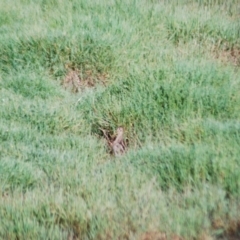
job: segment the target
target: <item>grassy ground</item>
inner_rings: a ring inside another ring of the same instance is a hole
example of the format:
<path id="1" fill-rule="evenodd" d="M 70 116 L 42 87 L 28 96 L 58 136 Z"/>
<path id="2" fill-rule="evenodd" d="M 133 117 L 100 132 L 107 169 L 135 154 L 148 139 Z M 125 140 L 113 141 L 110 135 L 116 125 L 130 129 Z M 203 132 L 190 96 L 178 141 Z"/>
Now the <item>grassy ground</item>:
<path id="1" fill-rule="evenodd" d="M 1 0 L 0 8 L 0 239 L 127 239 L 156 240 L 160 233 L 165 233 L 168 239 L 197 239 L 201 240 L 226 239 L 239 239 L 240 225 L 240 93 L 240 3 L 236 0 L 160 1 L 154 0 L 124 1 L 30 0 Z M 100 128 L 113 133 L 119 125 L 125 128 L 128 145 L 128 152 L 117 159 L 110 155 Z M 79 71 L 83 82 L 91 79 L 93 85 L 87 85 L 75 95 L 60 84 L 70 69 Z"/>

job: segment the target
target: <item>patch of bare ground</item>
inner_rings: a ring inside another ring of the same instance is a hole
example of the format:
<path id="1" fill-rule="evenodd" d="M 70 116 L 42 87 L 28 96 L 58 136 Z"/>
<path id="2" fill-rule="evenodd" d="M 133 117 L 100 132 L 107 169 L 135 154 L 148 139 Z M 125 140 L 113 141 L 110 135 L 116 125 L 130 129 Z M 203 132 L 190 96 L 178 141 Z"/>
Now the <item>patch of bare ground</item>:
<path id="1" fill-rule="evenodd" d="M 142 234 L 137 238 L 135 239 L 140 240 L 184 240 L 184 239 L 176 235 L 173 235 L 167 236 L 166 233 L 161 232 L 157 231 L 149 231 Z M 114 239 L 123 240 L 128 240 L 132 239 L 131 234 L 128 233 L 122 234 L 116 238 L 115 239 L 111 233 L 106 233 L 103 235 L 99 235 L 98 234 L 97 239 L 104 240 L 110 240 Z"/>
<path id="2" fill-rule="evenodd" d="M 237 67 L 240 67 L 240 48 L 235 46 L 231 47 L 226 47 L 220 48 L 215 46 L 212 50 L 212 53 L 214 57 L 215 58 L 222 62 L 222 63 L 231 64 Z"/>
<path id="3" fill-rule="evenodd" d="M 106 85 L 107 81 L 108 75 L 107 73 L 96 73 L 95 71 L 91 70 L 80 71 L 79 69 L 72 69 L 68 68 L 65 76 L 62 81 L 62 85 L 64 89 L 69 91 L 73 93 L 77 93 L 84 90 L 84 89 L 93 87 L 97 84 L 99 84 Z"/>
<path id="4" fill-rule="evenodd" d="M 140 236 L 139 240 L 183 240 L 183 238 L 179 237 L 180 236 L 174 235 L 168 236 L 164 233 L 156 231 L 151 231 L 153 232 L 147 232 L 143 234 Z"/>
<path id="5" fill-rule="evenodd" d="M 217 240 L 240 240 L 240 220 L 238 221 L 234 221 L 230 222 L 230 223 L 227 229 L 220 235 L 215 238 Z"/>

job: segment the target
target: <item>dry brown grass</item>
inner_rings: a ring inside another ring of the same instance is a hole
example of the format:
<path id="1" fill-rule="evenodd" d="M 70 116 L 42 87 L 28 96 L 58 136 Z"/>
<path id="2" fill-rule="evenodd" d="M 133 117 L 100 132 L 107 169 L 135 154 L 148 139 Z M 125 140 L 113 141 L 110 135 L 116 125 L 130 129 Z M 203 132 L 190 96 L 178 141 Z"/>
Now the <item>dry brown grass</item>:
<path id="1" fill-rule="evenodd" d="M 107 83 L 108 74 L 106 73 L 95 73 L 95 72 L 91 70 L 87 70 L 83 72 L 82 72 L 78 69 L 68 69 L 66 74 L 63 80 L 62 81 L 62 85 L 64 88 L 65 89 L 71 91 L 72 93 L 76 93 L 82 91 L 87 88 L 91 88 L 95 86 L 96 84 L 100 84 L 105 86 Z"/>
<path id="2" fill-rule="evenodd" d="M 183 240 L 183 238 L 177 235 L 173 234 L 169 236 L 165 235 L 167 234 L 162 232 L 156 231 L 150 231 L 145 233 L 140 236 L 139 240 Z"/>
<path id="3" fill-rule="evenodd" d="M 235 66 L 240 67 L 240 48 L 236 47 L 227 48 L 229 47 L 220 48 L 214 47 L 212 51 L 213 57 L 221 61 L 222 63 L 231 64 Z"/>

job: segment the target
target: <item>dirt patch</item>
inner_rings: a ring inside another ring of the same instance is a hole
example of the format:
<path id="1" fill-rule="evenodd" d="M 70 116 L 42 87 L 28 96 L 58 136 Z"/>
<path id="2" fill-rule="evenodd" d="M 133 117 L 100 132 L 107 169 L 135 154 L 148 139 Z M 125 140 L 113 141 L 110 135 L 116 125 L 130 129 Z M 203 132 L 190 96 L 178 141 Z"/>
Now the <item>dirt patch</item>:
<path id="1" fill-rule="evenodd" d="M 84 90 L 84 89 L 93 87 L 97 84 L 99 84 L 106 85 L 107 83 L 108 74 L 106 73 L 97 73 L 91 70 L 80 71 L 79 69 L 68 69 L 64 78 L 62 81 L 62 85 L 64 88 L 64 89 L 69 91 L 73 93 L 76 93 Z"/>
<path id="2" fill-rule="evenodd" d="M 135 238 L 138 240 L 184 240 L 184 239 L 176 235 L 167 236 L 166 233 L 161 232 L 157 231 L 149 231 L 140 235 L 140 237 Z M 123 240 L 127 240 L 134 239 L 129 235 L 131 235 L 130 233 L 126 233 L 122 234 L 121 235 L 117 237 L 113 237 L 113 234 L 108 232 L 107 232 L 102 235 L 98 235 L 96 239 L 105 240 L 110 240 L 114 239 Z"/>
<path id="3" fill-rule="evenodd" d="M 165 233 L 155 231 L 153 232 L 147 232 L 141 235 L 139 239 L 140 240 L 182 240 L 184 239 L 176 235 L 167 236 Z"/>
<path id="4" fill-rule="evenodd" d="M 239 240 L 240 238 L 240 220 L 238 221 L 232 221 L 229 225 L 229 226 L 225 232 L 224 230 L 224 233 L 217 237 L 216 236 L 216 240 Z"/>
<path id="5" fill-rule="evenodd" d="M 236 47 L 232 47 L 230 48 L 226 47 L 222 49 L 216 47 L 213 49 L 213 53 L 214 57 L 224 63 L 229 63 L 235 66 L 240 67 L 240 48 Z"/>
<path id="6" fill-rule="evenodd" d="M 139 239 L 140 240 L 167 240 L 167 237 L 165 233 L 157 232 L 147 232 L 143 234 L 142 235 Z"/>

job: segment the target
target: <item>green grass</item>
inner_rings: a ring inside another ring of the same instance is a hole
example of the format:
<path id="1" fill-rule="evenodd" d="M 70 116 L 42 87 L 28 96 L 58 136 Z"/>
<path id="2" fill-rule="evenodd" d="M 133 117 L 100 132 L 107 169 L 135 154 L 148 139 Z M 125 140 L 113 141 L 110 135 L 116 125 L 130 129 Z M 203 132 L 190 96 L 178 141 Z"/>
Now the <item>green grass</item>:
<path id="1" fill-rule="evenodd" d="M 165 232 L 170 240 L 174 234 L 187 239 L 211 240 L 227 238 L 228 230 L 239 231 L 235 225 L 240 222 L 240 147 L 240 54 L 240 39 L 239 2 L 234 0 L 224 1 L 187 0 L 171 1 L 106 1 L 23 0 L 19 1 L 3 0 L 0 4 L 0 239 L 140 239 L 145 232 Z M 103 128 L 113 133 L 119 125 L 125 128 L 128 145 L 128 152 L 117 159 L 109 155 L 105 141 L 99 128 Z M 67 73 L 68 68 L 77 69 L 84 77 L 89 71 L 96 85 L 74 94 L 64 89 L 61 83 Z M 100 83 L 101 76 L 105 76 L 104 84 Z"/>

